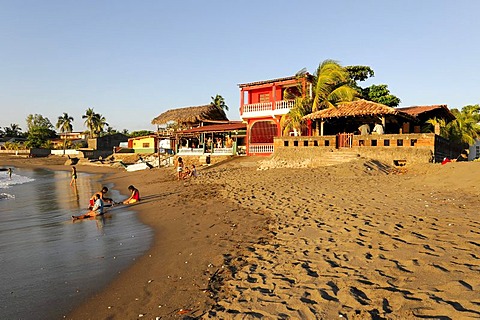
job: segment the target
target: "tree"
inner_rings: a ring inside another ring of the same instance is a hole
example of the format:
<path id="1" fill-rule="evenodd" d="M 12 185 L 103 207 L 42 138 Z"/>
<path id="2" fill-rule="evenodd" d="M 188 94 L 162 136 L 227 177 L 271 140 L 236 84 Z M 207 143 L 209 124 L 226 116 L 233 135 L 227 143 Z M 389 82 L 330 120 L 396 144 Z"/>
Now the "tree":
<path id="1" fill-rule="evenodd" d="M 73 130 L 72 122 L 74 121 L 73 117 L 69 116 L 68 114 L 64 112 L 63 115 L 58 117 L 58 120 L 56 124 L 56 128 L 60 130 L 61 134 L 62 133 L 72 132 Z M 65 153 L 67 137 L 65 133 L 64 137 L 63 150 L 65 155 Z"/>
<path id="2" fill-rule="evenodd" d="M 455 115 L 456 119 L 448 123 L 442 119 L 429 119 L 426 123 L 433 126 L 438 125 L 440 128 L 440 135 L 454 142 L 466 144 L 474 144 L 475 140 L 480 138 L 480 106 L 478 105 L 468 105 L 463 107 L 461 111 L 457 109 L 452 109 L 451 112 Z"/>
<path id="3" fill-rule="evenodd" d="M 88 108 L 86 111 L 85 115 L 82 116 L 82 119 L 85 119 L 84 125 L 88 128 L 90 137 L 96 137 L 99 133 L 103 132 L 104 127 L 109 125 L 108 124 L 105 118 L 101 114 L 95 113 L 93 108 Z"/>
<path id="4" fill-rule="evenodd" d="M 361 90 L 362 96 L 365 100 L 367 100 L 383 104 L 392 107 L 396 107 L 400 104 L 401 100 L 397 97 L 391 94 L 389 90 L 387 85 L 383 84 L 379 85 L 372 85 L 368 87 Z"/>
<path id="5" fill-rule="evenodd" d="M 461 111 L 457 109 L 452 109 L 451 112 L 455 115 L 456 119 L 447 124 L 448 137 L 450 140 L 455 141 L 460 143 L 473 144 L 480 136 L 480 124 L 479 126 L 480 116 L 479 112 L 480 110 L 480 105 L 469 105 L 463 107 Z"/>
<path id="6" fill-rule="evenodd" d="M 283 135 L 287 135 L 289 132 L 293 131 L 297 134 L 301 135 L 306 126 L 303 117 L 308 114 L 312 112 L 312 99 L 308 95 L 304 94 L 303 89 L 301 84 L 301 80 L 305 75 L 303 69 L 297 73 L 297 78 L 300 83 L 296 86 L 287 88 L 284 92 L 283 100 L 293 100 L 294 104 L 287 114 L 282 115 L 280 120 L 280 124 L 282 128 Z"/>
<path id="7" fill-rule="evenodd" d="M 210 104 L 225 112 L 229 110 L 229 108 L 226 104 L 224 98 L 220 95 L 217 94 L 215 97 L 211 97 L 212 101 Z"/>
<path id="8" fill-rule="evenodd" d="M 308 114 L 312 112 L 312 108 L 311 99 L 307 97 L 296 97 L 294 100 L 294 105 L 287 114 L 283 115 L 280 120 L 280 124 L 283 129 L 283 134 L 286 135 L 291 131 L 293 131 L 301 135 L 303 130 L 306 126 L 303 117 Z"/>
<path id="9" fill-rule="evenodd" d="M 39 114 L 29 114 L 26 119 L 28 130 L 26 146 L 32 148 L 37 148 L 51 145 L 47 141 L 56 137 L 56 132 L 52 129 L 54 128 L 49 119 Z"/>
<path id="10" fill-rule="evenodd" d="M 313 112 L 323 109 L 335 107 L 342 102 L 353 101 L 358 94 L 356 90 L 350 86 L 350 80 L 349 73 L 337 62 L 333 60 L 324 60 L 319 66 L 314 76 L 314 95 L 312 109 Z"/>
<path id="11" fill-rule="evenodd" d="M 22 129 L 20 128 L 18 124 L 10 124 L 10 127 L 4 127 L 4 135 L 8 137 L 18 137 L 22 135 L 21 132 Z"/>
<path id="12" fill-rule="evenodd" d="M 85 115 L 82 115 L 82 119 L 86 119 L 84 123 L 87 128 L 89 131 L 90 138 L 94 136 L 94 129 L 96 126 L 96 113 L 95 113 L 93 108 L 88 108 L 86 111 Z"/>
<path id="13" fill-rule="evenodd" d="M 142 130 L 138 131 L 134 131 L 129 134 L 129 136 L 133 138 L 133 137 L 137 137 L 146 136 L 154 134 L 154 132 L 153 131 L 145 130 Z"/>
<path id="14" fill-rule="evenodd" d="M 375 102 L 383 104 L 392 107 L 396 107 L 400 104 L 401 100 L 397 97 L 391 94 L 386 84 L 376 85 L 372 85 L 363 89 L 358 83 L 364 81 L 369 78 L 374 76 L 374 71 L 368 66 L 348 66 L 344 68 L 347 70 L 347 71 L 351 80 L 350 83 L 351 86 L 356 89 L 360 97 L 366 100 Z"/>
<path id="15" fill-rule="evenodd" d="M 94 135 L 97 136 L 101 134 L 104 130 L 105 125 L 106 126 L 108 127 L 110 125 L 106 122 L 106 118 L 100 114 L 96 114 L 95 124 L 96 123 L 94 130 Z"/>

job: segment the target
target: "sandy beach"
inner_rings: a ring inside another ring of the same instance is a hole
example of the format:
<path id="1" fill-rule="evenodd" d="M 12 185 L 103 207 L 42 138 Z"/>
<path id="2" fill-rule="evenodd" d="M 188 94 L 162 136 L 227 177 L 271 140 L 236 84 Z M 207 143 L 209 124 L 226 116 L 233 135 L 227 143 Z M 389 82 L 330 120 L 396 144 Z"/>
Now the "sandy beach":
<path id="1" fill-rule="evenodd" d="M 260 158 L 244 157 L 202 170 L 198 179 L 176 182 L 172 168 L 132 172 L 100 166 L 77 166 L 80 180 L 82 172 L 106 172 L 117 189 L 127 196 L 127 185 L 134 184 L 140 191 L 144 200 L 132 206 L 142 221 L 155 229 L 155 239 L 151 249 L 106 288 L 78 306 L 66 319 L 193 319 L 197 318 L 236 319 L 472 319 L 480 318 L 480 225 L 478 221 L 480 162 L 417 165 L 399 170 L 365 159 L 330 167 L 295 169 L 258 170 Z M 16 159 L 0 158 L 0 165 L 35 166 L 57 170 L 69 170 L 61 157 L 41 159 Z"/>

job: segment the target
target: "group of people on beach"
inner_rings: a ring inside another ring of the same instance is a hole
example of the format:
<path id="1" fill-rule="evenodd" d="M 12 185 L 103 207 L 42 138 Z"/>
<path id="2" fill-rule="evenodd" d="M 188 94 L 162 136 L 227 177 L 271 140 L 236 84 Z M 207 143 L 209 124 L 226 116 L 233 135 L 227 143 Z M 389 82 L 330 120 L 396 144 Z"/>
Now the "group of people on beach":
<path id="1" fill-rule="evenodd" d="M 178 157 L 177 161 L 176 162 L 177 180 L 182 180 L 187 179 L 192 177 L 196 178 L 198 175 L 197 170 L 195 164 L 191 164 L 191 169 L 187 166 L 185 164 L 182 158 L 183 157 Z"/>
<path id="2" fill-rule="evenodd" d="M 113 199 L 105 197 L 107 192 L 108 192 L 108 188 L 104 186 L 100 191 L 93 194 L 89 201 L 89 212 L 82 215 L 76 216 L 72 216 L 72 219 L 75 220 L 89 218 L 103 215 L 105 213 L 103 209 L 107 206 L 112 206 L 118 204 L 132 204 L 140 201 L 140 194 L 139 190 L 132 185 L 127 187 L 131 193 L 129 198 L 119 203 L 114 202 Z"/>

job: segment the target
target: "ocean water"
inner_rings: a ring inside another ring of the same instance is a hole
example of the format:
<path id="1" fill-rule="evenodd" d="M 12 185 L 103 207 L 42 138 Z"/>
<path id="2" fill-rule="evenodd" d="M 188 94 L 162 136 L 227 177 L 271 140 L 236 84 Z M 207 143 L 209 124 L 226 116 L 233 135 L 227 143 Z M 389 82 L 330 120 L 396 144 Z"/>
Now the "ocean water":
<path id="1" fill-rule="evenodd" d="M 0 319 L 60 319 L 87 297 L 100 290 L 117 275 L 148 249 L 153 238 L 152 230 L 138 221 L 135 213 L 120 205 L 107 209 L 106 216 L 72 222 L 71 216 L 85 213 L 90 196 L 101 189 L 104 176 L 84 173 L 79 173 L 76 187 L 70 187 L 70 172 L 33 169 L 14 168 L 11 180 L 6 172 L 0 170 Z M 124 199 L 117 190 L 110 190 L 108 196 L 118 201 Z M 107 185 L 110 189 L 114 186 Z"/>

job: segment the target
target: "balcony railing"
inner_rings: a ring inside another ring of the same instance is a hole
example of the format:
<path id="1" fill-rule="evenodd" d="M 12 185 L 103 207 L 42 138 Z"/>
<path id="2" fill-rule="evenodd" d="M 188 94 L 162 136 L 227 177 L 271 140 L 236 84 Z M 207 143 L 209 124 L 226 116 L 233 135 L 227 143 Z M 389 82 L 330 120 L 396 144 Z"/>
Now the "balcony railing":
<path id="1" fill-rule="evenodd" d="M 234 149 L 232 148 L 214 148 L 212 153 L 208 151 L 204 152 L 203 148 L 182 148 L 180 149 L 179 149 L 177 154 L 186 156 L 191 155 L 201 155 L 205 154 L 222 155 L 233 155 L 234 153 Z"/>
<path id="2" fill-rule="evenodd" d="M 243 112 L 252 112 L 265 111 L 272 110 L 272 103 L 270 102 L 266 103 L 263 103 L 247 104 L 243 106 Z"/>
<path id="3" fill-rule="evenodd" d="M 288 112 L 290 108 L 294 107 L 294 101 L 292 100 L 282 100 L 280 101 L 275 101 L 274 103 L 270 102 L 262 103 L 247 104 L 243 105 L 243 110 L 242 114 L 244 113 L 265 112 L 278 110 L 282 113 L 284 113 Z"/>
<path id="4" fill-rule="evenodd" d="M 269 144 L 250 144 L 249 147 L 249 154 L 270 154 L 274 152 L 274 147 L 273 143 Z"/>
<path id="5" fill-rule="evenodd" d="M 294 101 L 292 100 L 282 100 L 280 101 L 276 101 L 275 104 L 275 108 L 278 109 L 290 109 L 294 107 Z"/>

